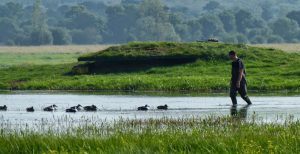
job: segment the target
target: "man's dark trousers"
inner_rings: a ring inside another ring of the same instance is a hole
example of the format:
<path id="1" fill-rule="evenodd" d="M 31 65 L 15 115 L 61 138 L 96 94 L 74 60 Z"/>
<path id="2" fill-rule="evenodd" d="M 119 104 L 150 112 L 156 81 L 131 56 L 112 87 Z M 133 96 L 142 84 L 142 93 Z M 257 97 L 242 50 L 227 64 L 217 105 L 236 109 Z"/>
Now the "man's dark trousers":
<path id="1" fill-rule="evenodd" d="M 237 81 L 233 81 L 231 82 L 230 95 L 233 105 L 237 105 L 237 101 L 236 96 L 237 96 L 237 92 L 241 95 L 242 99 L 248 103 L 248 104 L 252 104 L 251 101 L 247 95 L 247 84 L 245 79 L 243 78 L 240 83 L 240 88 L 237 88 L 236 85 Z"/>

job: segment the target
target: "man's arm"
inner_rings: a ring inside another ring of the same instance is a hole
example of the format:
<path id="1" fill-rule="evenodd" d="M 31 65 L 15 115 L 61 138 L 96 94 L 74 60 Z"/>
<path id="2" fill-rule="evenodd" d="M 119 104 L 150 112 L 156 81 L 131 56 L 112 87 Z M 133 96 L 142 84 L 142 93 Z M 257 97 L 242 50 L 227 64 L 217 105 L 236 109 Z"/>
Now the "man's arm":
<path id="1" fill-rule="evenodd" d="M 242 79 L 243 75 L 244 69 L 239 69 L 239 74 L 238 79 L 236 85 L 237 88 L 240 88 L 240 83 Z"/>

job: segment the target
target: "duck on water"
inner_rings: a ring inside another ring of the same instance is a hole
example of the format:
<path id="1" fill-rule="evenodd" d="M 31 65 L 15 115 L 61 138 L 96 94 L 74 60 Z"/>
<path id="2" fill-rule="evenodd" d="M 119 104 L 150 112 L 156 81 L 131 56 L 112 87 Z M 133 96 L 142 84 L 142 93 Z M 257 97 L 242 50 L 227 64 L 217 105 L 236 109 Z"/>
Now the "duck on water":
<path id="1" fill-rule="evenodd" d="M 141 111 L 145 111 L 149 110 L 150 106 L 149 106 L 146 104 L 147 105 L 138 107 L 138 110 Z"/>
<path id="2" fill-rule="evenodd" d="M 165 105 L 157 106 L 157 109 L 160 110 L 168 110 L 168 105 L 166 103 Z"/>
<path id="3" fill-rule="evenodd" d="M 79 103 L 77 106 L 73 106 L 65 110 L 67 112 L 76 113 L 78 111 L 82 110 L 82 107 Z"/>
<path id="4" fill-rule="evenodd" d="M 67 112 L 74 112 L 72 113 L 83 110 L 86 111 L 96 111 L 98 110 L 97 106 L 94 105 L 88 106 L 81 107 L 83 106 L 79 104 L 77 106 L 73 106 L 65 110 Z M 47 107 L 43 108 L 43 111 L 49 111 L 47 112 L 55 111 L 57 110 L 57 106 L 54 104 L 52 105 L 51 105 Z M 150 106 L 146 104 L 146 105 L 138 107 L 137 110 L 141 111 L 145 111 L 149 110 Z M 168 110 L 168 106 L 166 103 L 165 105 L 157 106 L 157 109 L 160 110 Z M 33 106 L 26 108 L 26 111 L 29 112 L 33 112 L 35 111 Z M 7 111 L 7 107 L 5 104 L 4 106 L 0 106 L 0 111 Z"/>
<path id="5" fill-rule="evenodd" d="M 54 103 L 53 105 L 46 107 L 42 110 L 47 111 L 51 112 L 57 110 L 57 107 Z"/>
<path id="6" fill-rule="evenodd" d="M 0 111 L 7 111 L 7 106 L 5 104 L 4 106 L 0 106 Z"/>
<path id="7" fill-rule="evenodd" d="M 82 110 L 82 108 L 83 110 L 82 105 L 78 104 L 77 106 L 73 106 L 69 108 L 72 109 L 76 109 L 78 111 Z"/>
<path id="8" fill-rule="evenodd" d="M 75 108 L 69 108 L 65 110 L 67 112 L 76 113 L 78 110 Z"/>
<path id="9" fill-rule="evenodd" d="M 33 106 L 31 107 L 26 108 L 26 111 L 29 112 L 34 112 L 35 111 Z"/>
<path id="10" fill-rule="evenodd" d="M 97 111 L 98 108 L 94 105 L 90 105 L 92 106 L 85 106 L 82 108 L 86 111 Z"/>

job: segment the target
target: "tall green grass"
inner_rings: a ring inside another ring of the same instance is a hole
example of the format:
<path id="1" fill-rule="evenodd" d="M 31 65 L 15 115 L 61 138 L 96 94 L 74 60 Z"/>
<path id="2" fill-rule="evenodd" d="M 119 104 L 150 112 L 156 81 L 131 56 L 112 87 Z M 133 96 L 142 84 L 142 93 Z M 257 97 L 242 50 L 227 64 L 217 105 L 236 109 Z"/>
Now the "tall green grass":
<path id="1" fill-rule="evenodd" d="M 0 135 L 0 153 L 223 153 L 299 153 L 300 133 L 300 123 L 297 121 L 293 122 L 289 121 L 283 124 L 247 122 L 237 117 L 209 117 L 204 119 L 196 118 L 190 118 L 174 119 L 164 118 L 160 119 L 134 120 L 122 119 L 118 121 L 110 122 L 103 122 L 96 125 L 97 119 L 90 123 L 77 126 L 69 127 L 67 131 L 60 132 L 55 129 L 46 130 L 42 132 L 27 130 L 11 132 L 1 128 Z"/>

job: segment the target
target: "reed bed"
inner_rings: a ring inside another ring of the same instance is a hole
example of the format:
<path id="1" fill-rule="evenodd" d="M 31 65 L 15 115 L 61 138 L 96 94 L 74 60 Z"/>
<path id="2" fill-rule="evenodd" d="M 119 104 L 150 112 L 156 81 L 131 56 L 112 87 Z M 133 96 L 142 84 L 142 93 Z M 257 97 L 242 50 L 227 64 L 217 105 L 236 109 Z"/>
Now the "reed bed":
<path id="1" fill-rule="evenodd" d="M 204 118 L 195 117 L 191 118 L 172 118 L 150 119 L 121 119 L 113 121 L 108 121 L 96 119 L 87 119 L 86 123 L 82 123 L 78 125 L 73 125 L 74 121 L 66 116 L 59 119 L 71 124 L 67 129 L 63 128 L 54 129 L 47 127 L 47 122 L 45 122 L 39 127 L 45 127 L 50 128 L 45 130 L 23 129 L 14 129 L 11 131 L 1 125 L 0 134 L 0 153 L 299 153 L 300 133 L 300 122 L 287 120 L 286 122 L 281 124 L 275 123 L 258 123 L 254 121 L 246 121 L 238 116 L 230 117 L 219 117 L 211 116 Z"/>

